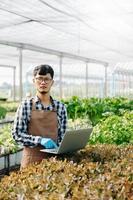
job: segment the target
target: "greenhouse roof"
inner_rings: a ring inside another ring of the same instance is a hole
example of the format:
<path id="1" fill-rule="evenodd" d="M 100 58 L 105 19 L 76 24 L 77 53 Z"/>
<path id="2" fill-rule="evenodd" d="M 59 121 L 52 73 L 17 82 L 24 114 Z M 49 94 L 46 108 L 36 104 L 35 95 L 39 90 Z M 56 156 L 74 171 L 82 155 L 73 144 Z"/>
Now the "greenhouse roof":
<path id="1" fill-rule="evenodd" d="M 63 52 L 67 55 L 73 54 L 83 58 L 87 58 L 109 63 L 112 67 L 117 63 L 133 62 L 133 1 L 131 0 L 75 0 L 69 0 L 65 1 L 61 0 L 25 0 L 21 1 L 15 0 L 0 0 L 0 57 L 2 60 L 6 60 L 10 57 L 15 57 L 16 53 L 12 52 L 8 46 L 3 46 L 3 44 L 19 47 L 27 47 L 36 49 L 43 48 L 43 50 L 57 53 L 58 52 L 62 53 Z M 132 68 L 132 64 L 128 65 L 123 66 L 128 67 Z"/>

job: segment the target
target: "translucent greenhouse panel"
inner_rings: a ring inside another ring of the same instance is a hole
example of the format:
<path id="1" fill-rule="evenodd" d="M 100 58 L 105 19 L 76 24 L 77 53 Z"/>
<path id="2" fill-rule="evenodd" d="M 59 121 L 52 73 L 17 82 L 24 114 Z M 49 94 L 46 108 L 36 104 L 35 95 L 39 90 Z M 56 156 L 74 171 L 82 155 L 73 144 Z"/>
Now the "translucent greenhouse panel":
<path id="1" fill-rule="evenodd" d="M 59 82 L 60 73 L 59 60 L 60 58 L 59 57 L 55 57 L 56 60 L 51 61 L 51 63 L 49 63 L 52 67 L 53 68 L 55 73 L 54 76 L 54 83 L 52 88 L 51 93 L 54 98 L 60 98 L 60 80 Z"/>
<path id="2" fill-rule="evenodd" d="M 100 97 L 100 98 L 104 97 L 104 83 L 102 78 L 96 78 L 92 77 L 94 78 L 89 78 L 88 81 L 88 86 L 89 90 L 88 93 L 88 97 Z"/>
<path id="3" fill-rule="evenodd" d="M 104 97 L 105 93 L 104 95 L 105 91 L 104 92 L 105 88 L 105 69 L 103 65 L 96 64 L 92 63 L 88 63 L 88 82 L 87 80 L 88 84 L 88 95 L 86 96 L 91 97 L 100 97 L 100 98 Z"/>
<path id="4" fill-rule="evenodd" d="M 62 76 L 63 94 L 63 98 L 65 98 L 73 96 L 85 97 L 86 95 L 86 88 L 85 71 L 85 67 L 86 67 L 85 63 L 77 60 L 70 59 L 64 58 L 63 61 L 62 72 Z"/>
<path id="5" fill-rule="evenodd" d="M 7 66 L 7 68 L 1 65 L 0 66 L 0 98 L 6 98 L 11 100 L 13 98 L 14 92 L 14 82 L 13 75 L 14 77 L 14 72 L 12 68 L 8 68 Z"/>
<path id="6" fill-rule="evenodd" d="M 112 77 L 112 89 L 113 93 L 112 91 L 113 96 L 121 96 L 131 98 L 133 98 L 133 74 L 129 71 L 130 72 L 118 71 L 114 73 Z"/>
<path id="7" fill-rule="evenodd" d="M 82 97 L 92 97 L 94 96 L 99 97 L 103 97 L 105 94 L 105 68 L 103 65 L 91 63 L 87 63 L 83 61 L 76 60 L 76 57 L 69 59 L 65 57 L 60 57 L 55 55 L 43 53 L 33 51 L 29 50 L 22 50 L 11 47 L 5 47 L 0 50 L 2 56 L 2 52 L 8 52 L 8 59 L 10 59 L 11 63 L 15 63 L 16 69 L 16 74 L 15 78 L 16 84 L 16 100 L 21 100 L 20 95 L 22 98 L 29 97 L 35 95 L 35 89 L 33 85 L 33 71 L 34 67 L 43 64 L 48 64 L 52 66 L 55 72 L 54 81 L 55 81 L 51 91 L 51 94 L 56 98 L 65 98 L 70 97 L 74 95 Z M 22 58 L 19 57 L 21 51 Z M 21 60 L 21 66 L 19 60 Z M 20 66 L 23 68 L 20 70 Z M 22 93 L 20 92 L 22 89 Z M 11 72 L 10 75 L 11 78 Z"/>
<path id="8" fill-rule="evenodd" d="M 15 89 L 18 79 L 17 80 L 17 75 L 18 67 L 17 69 L 18 63 L 18 52 L 16 48 L 3 45 L 0 45 L 0 97 L 4 98 L 2 97 L 8 98 L 8 100 L 13 100 L 15 99 L 16 87 Z"/>
<path id="9" fill-rule="evenodd" d="M 89 63 L 87 64 L 84 62 L 79 61 L 75 60 L 72 60 L 64 58 L 63 61 L 63 70 L 62 68 L 63 74 L 63 97 L 67 98 L 68 97 L 75 96 L 75 95 L 83 98 L 86 97 L 103 97 L 104 95 L 104 86 L 105 88 L 104 81 L 104 77 L 105 73 L 104 70 L 104 66 L 103 66 L 96 64 Z M 87 70 L 86 68 L 87 66 Z"/>

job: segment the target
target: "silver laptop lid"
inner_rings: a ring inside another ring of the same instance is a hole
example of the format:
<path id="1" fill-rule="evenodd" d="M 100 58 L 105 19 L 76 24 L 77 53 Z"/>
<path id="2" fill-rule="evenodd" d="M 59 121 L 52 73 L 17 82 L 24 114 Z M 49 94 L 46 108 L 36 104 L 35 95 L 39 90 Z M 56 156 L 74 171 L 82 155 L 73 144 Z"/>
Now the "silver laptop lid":
<path id="1" fill-rule="evenodd" d="M 89 140 L 90 135 L 92 131 L 92 128 L 86 128 L 88 129 L 83 129 L 77 130 L 67 131 L 64 136 L 61 143 L 59 148 L 58 151 L 59 154 L 70 152 L 71 152 L 81 149 L 85 147 Z"/>
<path id="2" fill-rule="evenodd" d="M 88 128 L 86 129 L 74 130 L 70 131 L 66 131 L 66 133 L 65 133 L 61 143 L 60 146 L 56 149 L 41 149 L 40 151 L 49 153 L 58 154 L 68 153 L 71 152 L 76 151 L 85 147 L 88 142 L 90 135 L 92 131 L 92 128 Z"/>

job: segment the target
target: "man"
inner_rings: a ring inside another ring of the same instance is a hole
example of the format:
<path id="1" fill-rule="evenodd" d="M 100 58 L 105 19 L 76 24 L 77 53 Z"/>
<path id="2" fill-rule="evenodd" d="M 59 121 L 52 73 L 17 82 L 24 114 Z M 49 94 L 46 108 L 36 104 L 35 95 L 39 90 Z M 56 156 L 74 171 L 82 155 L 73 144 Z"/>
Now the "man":
<path id="1" fill-rule="evenodd" d="M 17 111 L 13 129 L 12 134 L 14 139 L 18 144 L 22 144 L 24 146 L 22 158 L 21 163 L 21 168 L 27 167 L 30 163 L 37 162 L 41 162 L 41 160 L 48 157 L 48 154 L 40 151 L 40 149 L 45 148 L 56 148 L 59 143 L 61 142 L 63 134 L 65 133 L 67 120 L 67 113 L 64 104 L 58 101 L 53 99 L 50 95 L 50 90 L 54 82 L 53 78 L 54 76 L 54 72 L 51 66 L 47 65 L 41 65 L 34 68 L 33 74 L 33 82 L 35 86 L 36 90 L 36 96 L 26 100 L 22 102 Z"/>

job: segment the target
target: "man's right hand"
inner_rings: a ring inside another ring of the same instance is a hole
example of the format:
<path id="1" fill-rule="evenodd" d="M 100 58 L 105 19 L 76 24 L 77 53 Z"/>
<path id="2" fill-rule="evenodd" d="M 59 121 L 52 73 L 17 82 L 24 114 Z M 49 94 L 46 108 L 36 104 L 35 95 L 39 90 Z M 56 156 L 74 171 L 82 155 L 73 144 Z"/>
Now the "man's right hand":
<path id="1" fill-rule="evenodd" d="M 56 144 L 52 139 L 48 138 L 42 138 L 40 144 L 41 142 L 41 145 L 45 147 L 47 149 L 57 148 L 57 145 Z"/>

